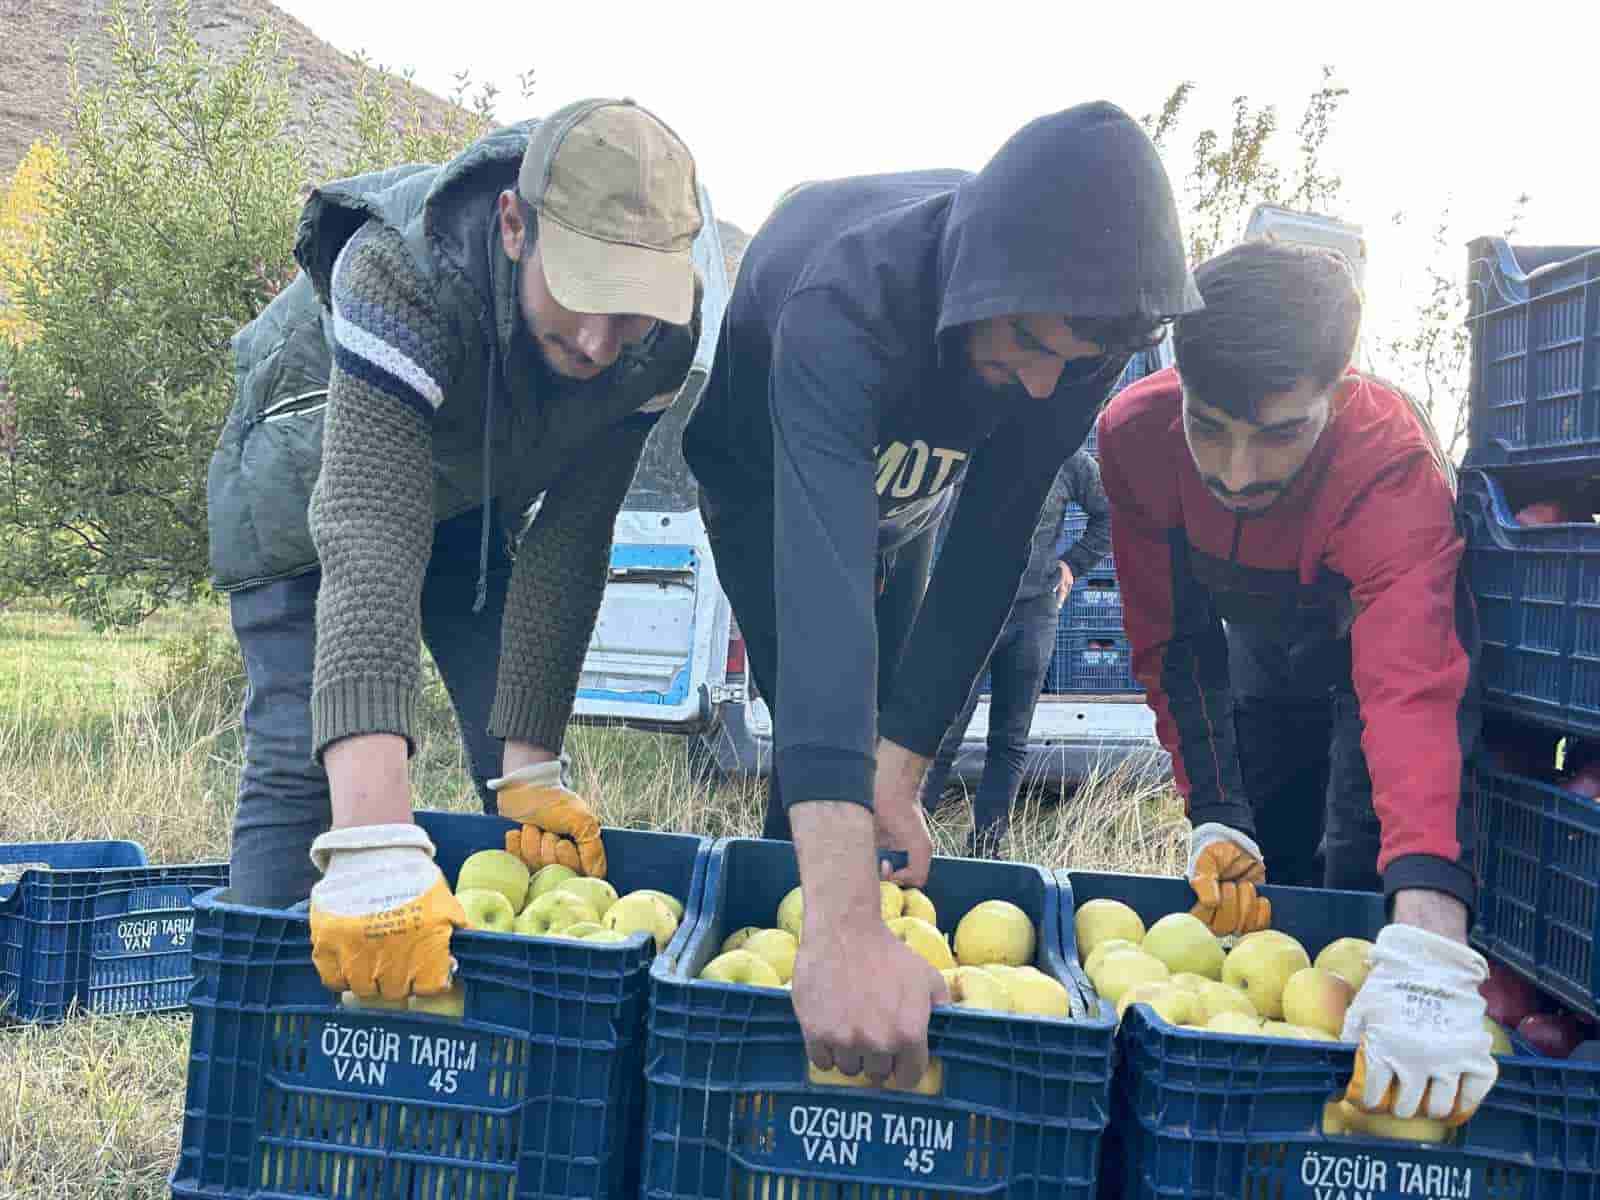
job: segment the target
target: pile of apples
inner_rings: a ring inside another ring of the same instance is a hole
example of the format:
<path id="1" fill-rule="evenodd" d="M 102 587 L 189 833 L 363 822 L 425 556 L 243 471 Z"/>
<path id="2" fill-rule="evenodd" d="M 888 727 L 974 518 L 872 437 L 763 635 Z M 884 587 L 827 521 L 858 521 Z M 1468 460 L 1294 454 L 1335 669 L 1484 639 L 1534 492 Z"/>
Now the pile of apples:
<path id="1" fill-rule="evenodd" d="M 1115 1006 L 1120 1020 L 1131 1003 L 1146 1003 L 1171 1024 L 1229 1034 L 1337 1042 L 1347 1010 L 1367 974 L 1372 943 L 1358 938 L 1341 938 L 1327 945 L 1313 962 L 1302 945 L 1289 934 L 1269 929 L 1243 936 L 1229 949 L 1200 919 L 1185 911 L 1165 915 L 1148 927 L 1131 907 L 1113 899 L 1088 900 L 1074 916 L 1081 965 L 1099 994 Z"/>
<path id="2" fill-rule="evenodd" d="M 622 895 L 605 878 L 581 875 L 564 864 L 549 864 L 533 874 L 518 856 L 501 849 L 484 849 L 464 860 L 453 889 L 471 929 L 524 936 L 557 938 L 592 943 L 623 943 L 634 933 L 649 933 L 658 953 L 666 947 L 682 920 L 684 909 L 681 899 L 655 889 L 638 889 Z M 347 990 L 341 999 L 347 1007 L 403 1009 L 459 1017 L 464 1012 L 464 987 L 458 980 L 450 991 L 434 996 L 410 996 L 403 1000 L 361 999 Z"/>
<path id="3" fill-rule="evenodd" d="M 886 881 L 880 883 L 881 914 L 891 933 L 942 973 L 954 1006 L 998 1012 L 1057 1017 L 1070 1015 L 1066 987 L 1032 965 L 1038 933 L 1027 914 L 1012 902 L 994 899 L 982 901 L 963 915 L 955 929 L 953 942 L 940 930 L 937 909 L 923 891 Z M 803 924 L 802 890 L 795 886 L 779 903 L 772 927 L 746 926 L 731 933 L 698 975 L 701 980 L 790 990 Z"/>
<path id="4" fill-rule="evenodd" d="M 1502 1028 L 1513 1028 L 1538 1054 L 1561 1059 L 1600 1060 L 1600 1041 L 1593 1040 L 1593 1033 L 1584 1021 L 1570 1011 L 1549 1011 L 1544 999 L 1535 987 L 1499 963 L 1490 961 L 1489 977 L 1479 989 L 1486 1001 L 1488 1016 Z M 1496 1053 L 1510 1053 L 1509 1044 L 1503 1051 L 1497 1040 Z"/>

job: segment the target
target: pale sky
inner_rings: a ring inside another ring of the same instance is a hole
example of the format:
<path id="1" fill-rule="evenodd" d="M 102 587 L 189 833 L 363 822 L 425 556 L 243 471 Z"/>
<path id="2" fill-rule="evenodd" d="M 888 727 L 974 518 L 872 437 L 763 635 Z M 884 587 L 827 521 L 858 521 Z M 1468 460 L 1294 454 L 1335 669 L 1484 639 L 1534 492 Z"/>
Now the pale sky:
<path id="1" fill-rule="evenodd" d="M 1233 95 L 1278 106 L 1280 156 L 1293 154 L 1296 124 L 1327 63 L 1349 89 L 1324 161 L 1346 178 L 1340 217 L 1364 226 L 1369 241 L 1369 330 L 1390 325 L 1412 302 L 1427 236 L 1447 204 L 1453 217 L 1452 268 L 1463 262 L 1468 238 L 1500 231 L 1518 193 L 1530 193 L 1519 241 L 1600 245 L 1600 95 L 1594 83 L 1600 4 L 1535 0 L 1491 7 L 1398 0 L 1322 5 L 1274 3 L 952 4 L 822 0 L 780 6 L 755 2 L 553 4 L 484 0 L 418 3 L 406 0 L 274 0 L 326 41 L 393 69 L 413 67 L 418 83 L 447 94 L 460 70 L 500 86 L 500 120 L 542 114 L 583 95 L 629 95 L 661 115 L 689 144 L 719 215 L 753 232 L 778 194 L 801 179 L 935 166 L 977 169 L 1010 133 L 1036 115 L 1096 97 L 1112 100 L 1137 117 L 1153 110 L 1181 79 L 1197 84 L 1185 125 L 1167 147 L 1168 168 L 1180 188 L 1194 134 L 1207 123 L 1226 129 Z M 518 100 L 517 74 L 531 67 L 537 82 L 528 103 Z M 1390 224 L 1397 209 L 1412 218 L 1404 233 Z"/>

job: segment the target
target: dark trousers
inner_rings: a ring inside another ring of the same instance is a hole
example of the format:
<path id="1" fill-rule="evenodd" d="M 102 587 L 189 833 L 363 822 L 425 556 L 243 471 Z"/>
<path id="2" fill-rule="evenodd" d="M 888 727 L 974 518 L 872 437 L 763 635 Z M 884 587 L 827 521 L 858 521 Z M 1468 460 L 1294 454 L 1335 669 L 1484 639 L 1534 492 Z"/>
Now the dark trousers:
<path id="1" fill-rule="evenodd" d="M 1235 736 L 1244 787 L 1255 813 L 1256 839 L 1264 855 L 1269 883 L 1361 891 L 1382 891 L 1377 865 L 1381 833 L 1372 798 L 1372 784 L 1361 743 L 1362 723 L 1352 681 L 1349 638 L 1300 646 L 1287 644 L 1249 626 L 1230 624 L 1227 629 Z"/>
<path id="2" fill-rule="evenodd" d="M 231 887 L 238 902 L 265 907 L 287 908 L 306 898 L 318 875 L 308 855 L 312 841 L 331 826 L 331 799 L 327 774 L 312 757 L 311 701 L 320 570 L 232 593 L 231 620 L 244 657 L 248 683 L 243 715 L 245 762 L 239 785 L 231 858 Z M 421 591 L 421 634 L 440 670 L 454 708 L 475 783 L 487 813 L 495 810 L 487 781 L 499 774 L 503 742 L 486 731 L 496 687 L 502 620 L 511 569 L 503 536 L 493 536 L 485 609 L 474 614 L 481 509 L 436 525 L 433 549 Z"/>
<path id="3" fill-rule="evenodd" d="M 976 856 L 993 857 L 1008 828 L 1010 813 L 1023 777 L 1033 716 L 1055 648 L 1061 609 L 1052 590 L 1014 604 L 987 663 L 991 679 L 985 762 L 973 805 L 973 833 L 970 851 Z M 930 812 L 936 808 L 980 696 L 981 679 L 975 682 L 963 709 L 945 735 L 924 783 L 923 803 Z"/>

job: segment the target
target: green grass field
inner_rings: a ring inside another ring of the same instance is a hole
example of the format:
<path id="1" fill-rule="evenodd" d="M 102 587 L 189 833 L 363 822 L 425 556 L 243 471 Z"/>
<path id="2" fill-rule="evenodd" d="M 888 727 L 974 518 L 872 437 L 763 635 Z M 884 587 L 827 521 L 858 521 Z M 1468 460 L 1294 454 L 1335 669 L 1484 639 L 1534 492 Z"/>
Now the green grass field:
<path id="1" fill-rule="evenodd" d="M 0 841 L 123 838 L 143 843 L 153 863 L 226 859 L 242 745 L 236 716 L 243 683 L 223 608 L 195 608 L 162 614 L 132 632 L 101 634 L 45 608 L 0 612 Z M 188 1017 L 77 1018 L 57 1028 L 0 1027 L 0 1200 L 164 1200 L 180 1134 L 187 1064 Z M 762 785 L 697 786 L 688 775 L 680 739 L 614 729 L 575 728 L 569 738 L 578 786 L 611 825 L 729 835 L 759 833 Z M 1116 777 L 1090 781 L 1069 799 L 1029 793 L 1014 818 L 1009 856 L 1045 865 L 1168 873 L 1181 872 L 1188 826 L 1171 791 L 1134 790 Z M 412 764 L 417 807 L 473 810 L 476 806 L 442 686 L 430 672 L 424 691 L 419 752 Z M 959 853 L 969 827 L 966 804 L 946 803 L 935 822 L 936 847 L 944 854 Z"/>

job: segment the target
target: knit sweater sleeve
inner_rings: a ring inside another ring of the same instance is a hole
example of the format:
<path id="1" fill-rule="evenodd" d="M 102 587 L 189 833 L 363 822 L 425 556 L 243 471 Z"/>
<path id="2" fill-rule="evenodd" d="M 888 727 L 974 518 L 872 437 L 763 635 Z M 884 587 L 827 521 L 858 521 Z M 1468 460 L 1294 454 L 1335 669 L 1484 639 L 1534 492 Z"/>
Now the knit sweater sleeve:
<path id="1" fill-rule="evenodd" d="M 496 695 L 488 724 L 496 737 L 527 742 L 554 753 L 560 751 L 574 702 L 578 679 L 607 582 L 615 521 L 659 411 L 640 411 L 594 440 L 592 448 L 573 462 L 554 485 L 547 490 L 532 523 L 518 543 L 503 623 L 501 655 Z"/>
<path id="2" fill-rule="evenodd" d="M 434 534 L 431 421 L 455 370 L 461 343 L 396 235 L 369 227 L 350 239 L 334 267 L 331 290 L 334 342 L 320 471 L 307 515 L 323 573 L 317 598 L 315 659 L 312 698 L 313 752 L 319 762 L 328 746 L 348 736 L 378 733 L 400 734 L 414 752 L 413 724 L 419 682 L 420 594 Z"/>

